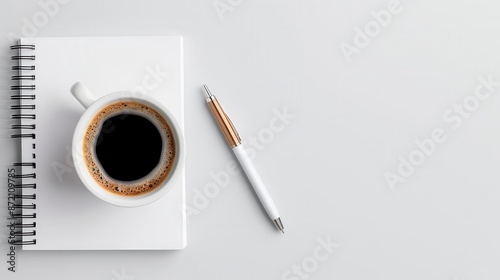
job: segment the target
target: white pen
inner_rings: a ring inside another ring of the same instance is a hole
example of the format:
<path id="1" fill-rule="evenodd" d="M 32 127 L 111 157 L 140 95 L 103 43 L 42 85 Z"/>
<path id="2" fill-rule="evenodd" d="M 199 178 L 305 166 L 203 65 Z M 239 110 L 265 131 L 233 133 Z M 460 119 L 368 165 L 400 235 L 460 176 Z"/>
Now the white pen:
<path id="1" fill-rule="evenodd" d="M 277 209 L 271 197 L 258 173 L 250 159 L 246 151 L 243 147 L 239 134 L 231 121 L 224 111 L 215 97 L 208 89 L 207 85 L 202 85 L 207 96 L 207 102 L 216 120 L 228 143 L 232 149 L 261 202 L 267 213 L 278 229 L 284 233 L 284 227 L 282 223 Z"/>

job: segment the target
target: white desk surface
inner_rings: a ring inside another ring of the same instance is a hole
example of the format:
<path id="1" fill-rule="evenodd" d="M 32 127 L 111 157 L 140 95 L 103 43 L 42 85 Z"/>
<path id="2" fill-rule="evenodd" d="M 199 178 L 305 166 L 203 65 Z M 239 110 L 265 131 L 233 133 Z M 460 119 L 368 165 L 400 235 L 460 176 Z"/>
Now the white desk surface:
<path id="1" fill-rule="evenodd" d="M 18 252 L 15 274 L 7 270 L 6 226 L 0 232 L 0 279 L 101 279 L 105 280 L 160 279 L 258 279 L 429 280 L 491 280 L 500 278 L 500 122 L 500 38 L 500 2 L 491 0 L 461 1 L 400 0 L 350 1 L 259 1 L 225 0 L 187 1 L 5 0 L 0 2 L 0 56 L 2 63 L 0 80 L 1 118 L 1 178 L 6 183 L 7 168 L 16 156 L 16 145 L 9 139 L 10 113 L 7 109 L 10 81 L 9 35 L 36 36 L 74 36 L 183 35 L 185 50 L 185 110 L 187 145 L 187 204 L 189 208 L 188 247 L 183 251 L 97 252 Z M 210 114 L 201 91 L 202 83 L 207 83 L 223 105 L 256 156 L 254 162 L 281 212 L 286 234 L 279 233 L 269 221 L 244 177 L 229 174 L 234 159 Z M 0 193 L 1 218 L 6 216 L 6 190 Z M 403 181 L 391 188 L 383 176 L 392 171 L 393 179 Z M 213 174 L 226 178 L 226 182 L 216 182 Z M 480 82 L 490 75 L 493 83 Z M 352 52 L 347 57 L 341 49 Z"/>

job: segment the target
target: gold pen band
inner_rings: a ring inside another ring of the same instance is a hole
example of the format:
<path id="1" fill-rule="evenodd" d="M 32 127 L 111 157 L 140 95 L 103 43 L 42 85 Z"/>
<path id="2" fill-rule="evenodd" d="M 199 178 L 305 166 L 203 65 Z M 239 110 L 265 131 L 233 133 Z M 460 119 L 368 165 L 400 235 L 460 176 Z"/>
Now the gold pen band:
<path id="1" fill-rule="evenodd" d="M 208 98 L 208 103 L 209 107 L 226 139 L 229 145 L 233 148 L 241 144 L 241 140 L 238 133 L 236 129 L 229 118 L 225 113 L 215 97 Z"/>

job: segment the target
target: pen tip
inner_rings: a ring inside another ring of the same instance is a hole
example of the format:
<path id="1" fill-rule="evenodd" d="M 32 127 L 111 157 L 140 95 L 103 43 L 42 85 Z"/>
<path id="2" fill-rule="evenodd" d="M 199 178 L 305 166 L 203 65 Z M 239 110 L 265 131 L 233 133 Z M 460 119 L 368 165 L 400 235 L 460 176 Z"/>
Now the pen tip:
<path id="1" fill-rule="evenodd" d="M 213 96 L 210 91 L 207 85 L 205 84 L 203 84 L 203 88 L 205 93 L 207 97 L 208 98 L 213 97 Z"/>
<path id="2" fill-rule="evenodd" d="M 279 218 L 273 220 L 273 221 L 278 229 L 284 234 L 284 227 L 281 221 L 280 217 L 277 217 Z"/>

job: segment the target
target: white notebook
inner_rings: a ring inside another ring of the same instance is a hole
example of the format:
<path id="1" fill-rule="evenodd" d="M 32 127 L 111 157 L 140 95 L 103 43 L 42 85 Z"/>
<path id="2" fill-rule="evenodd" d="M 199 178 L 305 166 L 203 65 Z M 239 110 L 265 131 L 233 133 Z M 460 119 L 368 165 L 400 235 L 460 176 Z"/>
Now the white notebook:
<path id="1" fill-rule="evenodd" d="M 162 102 L 176 117 L 182 128 L 184 127 L 183 64 L 182 37 L 177 36 L 159 36 L 155 37 L 80 37 L 58 38 L 22 38 L 19 44 L 24 47 L 14 47 L 13 55 L 22 55 L 13 60 L 16 66 L 23 66 L 19 73 L 13 74 L 22 77 L 18 82 L 22 89 L 13 91 L 14 96 L 22 94 L 20 112 L 13 112 L 21 118 L 22 129 L 15 131 L 13 136 L 22 139 L 22 164 L 24 205 L 22 221 L 24 236 L 19 236 L 18 244 L 23 244 L 23 250 L 158 250 L 183 249 L 186 245 L 185 176 L 161 199 L 151 204 L 135 208 L 124 208 L 108 204 L 91 194 L 81 182 L 72 165 L 71 144 L 74 129 L 84 109 L 70 93 L 71 85 L 80 80 L 98 97 L 117 91 L 128 90 L 142 91 Z M 35 183 L 36 189 L 31 188 Z"/>

